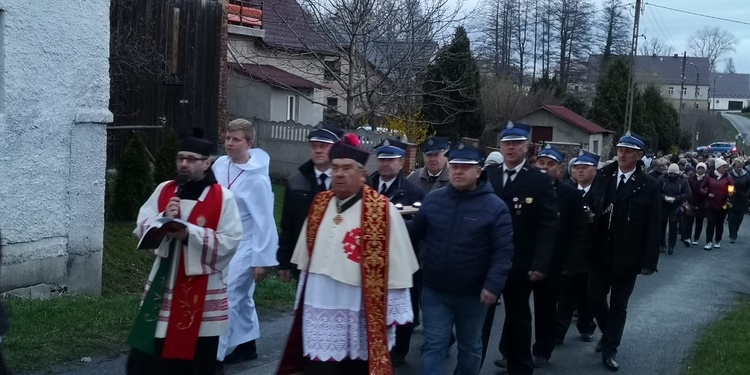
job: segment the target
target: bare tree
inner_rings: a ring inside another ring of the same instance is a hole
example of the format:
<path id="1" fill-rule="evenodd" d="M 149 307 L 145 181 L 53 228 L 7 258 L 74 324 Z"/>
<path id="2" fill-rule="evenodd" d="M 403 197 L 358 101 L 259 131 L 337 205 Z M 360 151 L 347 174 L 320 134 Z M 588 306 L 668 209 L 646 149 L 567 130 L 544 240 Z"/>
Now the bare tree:
<path id="1" fill-rule="evenodd" d="M 738 39 L 732 34 L 717 27 L 712 27 L 704 26 L 704 28 L 697 31 L 688 38 L 688 45 L 693 55 L 700 57 L 705 57 L 709 58 L 709 67 L 711 72 L 716 72 L 716 63 L 725 56 L 731 52 L 735 52 Z"/>
<path id="2" fill-rule="evenodd" d="M 645 42 L 640 45 L 640 54 L 647 56 L 667 56 L 672 54 L 672 47 L 666 44 L 658 38 L 647 38 Z"/>
<path id="3" fill-rule="evenodd" d="M 623 3 L 623 0 L 607 0 L 604 5 L 602 10 L 602 14 L 595 25 L 598 32 L 597 40 L 602 46 L 602 54 L 605 60 L 612 55 L 625 55 L 629 53 L 631 40 L 630 33 L 631 22 L 628 11 L 628 5 Z"/>
<path id="4" fill-rule="evenodd" d="M 296 0 L 305 11 L 298 17 L 280 13 L 273 3 L 264 5 L 263 12 L 277 12 L 276 17 L 290 30 L 293 43 L 285 42 L 291 47 L 255 48 L 246 54 L 236 48 L 230 50 L 246 63 L 261 64 L 270 60 L 283 66 L 284 70 L 306 77 L 313 77 L 328 88 L 327 98 L 336 97 L 343 100 L 343 126 L 354 127 L 365 122 L 374 127 L 377 119 L 404 112 L 405 106 L 418 106 L 423 93 L 421 87 L 426 71 L 440 44 L 449 37 L 453 26 L 459 19 L 460 7 L 449 7 L 446 0 Z M 300 93 L 300 97 L 331 110 L 337 109 L 328 105 L 326 98 L 318 95 L 314 98 L 294 86 L 283 88 Z"/>
<path id="5" fill-rule="evenodd" d="M 730 57 L 727 61 L 725 67 L 724 73 L 729 74 L 734 74 L 736 73 L 736 69 L 733 60 L 734 59 Z"/>
<path id="6" fill-rule="evenodd" d="M 562 103 L 551 90 L 541 90 L 528 92 L 519 88 L 514 81 L 506 77 L 490 76 L 483 77 L 481 93 L 486 125 L 484 134 L 482 138 L 483 144 L 495 146 L 497 129 L 509 121 L 527 114 L 543 105 L 558 105 Z"/>
<path id="7" fill-rule="evenodd" d="M 588 0 L 562 0 L 554 10 L 556 21 L 554 26 L 557 32 L 557 40 L 559 43 L 559 71 L 560 81 L 564 87 L 567 86 L 569 73 L 573 62 L 585 60 L 591 51 L 592 41 L 592 28 L 591 11 L 594 7 L 592 3 Z"/>
<path id="8" fill-rule="evenodd" d="M 478 40 L 476 50 L 478 60 L 482 69 L 496 75 L 506 75 L 511 73 L 513 47 L 512 47 L 516 18 L 515 19 L 517 0 L 489 0 L 482 4 L 474 19 L 479 26 L 477 30 L 481 36 Z"/>

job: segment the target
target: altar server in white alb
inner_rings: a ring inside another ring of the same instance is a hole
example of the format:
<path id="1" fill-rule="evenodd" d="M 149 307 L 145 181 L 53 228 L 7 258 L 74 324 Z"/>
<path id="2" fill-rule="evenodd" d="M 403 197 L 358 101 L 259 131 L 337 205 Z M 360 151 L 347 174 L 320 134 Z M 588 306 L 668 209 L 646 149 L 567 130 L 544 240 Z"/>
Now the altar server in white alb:
<path id="1" fill-rule="evenodd" d="M 257 282 L 266 276 L 266 268 L 278 265 L 276 258 L 278 235 L 273 215 L 274 197 L 269 176 L 269 155 L 261 149 L 252 148 L 255 137 L 255 127 L 250 121 L 243 119 L 235 119 L 228 124 L 225 136 L 225 148 L 228 155 L 217 158 L 212 167 L 213 171 L 221 185 L 229 189 L 234 194 L 240 214 L 243 228 L 243 236 L 236 253 L 229 266 L 228 294 L 229 300 L 229 331 L 220 338 L 217 360 L 222 363 L 232 364 L 257 358 L 256 340 L 260 335 L 258 318 L 253 297 Z"/>
<path id="2" fill-rule="evenodd" d="M 412 285 L 412 275 L 419 268 L 404 221 L 395 206 L 384 196 L 379 194 L 365 183 L 367 173 L 364 167 L 370 152 L 358 148 L 359 142 L 355 135 L 350 134 L 332 146 L 329 153 L 332 164 L 333 178 L 332 190 L 317 193 L 291 259 L 301 272 L 296 304 L 295 319 L 277 374 L 336 375 L 387 375 L 393 373 L 389 352 L 395 341 L 395 326 L 410 323 L 413 318 L 409 289 Z"/>
<path id="3" fill-rule="evenodd" d="M 133 348 L 127 362 L 127 375 L 214 374 L 216 370 L 215 356 L 220 336 L 226 332 L 228 316 L 226 286 L 227 268 L 242 237 L 242 226 L 238 209 L 232 193 L 218 184 L 211 170 L 209 158 L 213 144 L 195 135 L 181 140 L 177 157 L 179 180 L 162 182 L 139 211 L 135 235 L 141 238 L 158 218 L 178 218 L 190 223 L 185 227 L 166 224 L 167 234 L 153 253 L 157 256 L 146 284 L 141 306 L 128 341 Z"/>

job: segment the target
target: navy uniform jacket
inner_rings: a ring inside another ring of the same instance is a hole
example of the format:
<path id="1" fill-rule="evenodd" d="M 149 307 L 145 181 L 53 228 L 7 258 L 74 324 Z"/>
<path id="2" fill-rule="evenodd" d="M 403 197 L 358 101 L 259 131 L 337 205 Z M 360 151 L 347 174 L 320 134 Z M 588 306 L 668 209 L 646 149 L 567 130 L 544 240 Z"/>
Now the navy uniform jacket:
<path id="1" fill-rule="evenodd" d="M 485 169 L 487 177 L 495 192 L 506 204 L 511 214 L 514 237 L 514 250 L 513 265 L 510 272 L 509 277 L 521 277 L 528 278 L 527 273 L 531 270 L 547 275 L 552 261 L 556 238 L 556 231 L 558 223 L 558 204 L 551 178 L 544 173 L 531 167 L 527 160 L 522 169 L 507 186 L 503 187 L 503 180 L 504 168 L 503 164 L 489 167 Z"/>
<path id="2" fill-rule="evenodd" d="M 551 267 L 551 276 L 555 276 L 564 270 L 571 274 L 587 272 L 588 268 L 585 245 L 588 228 L 587 215 L 584 210 L 583 197 L 579 190 L 562 181 L 557 180 L 554 184 L 558 201 L 559 219 L 556 248 Z"/>
<path id="3" fill-rule="evenodd" d="M 279 263 L 279 269 L 283 270 L 288 269 L 294 269 L 294 265 L 290 261 L 292 255 L 304 223 L 306 219 L 315 195 L 320 191 L 313 164 L 311 159 L 298 168 L 288 179 L 285 191 L 280 225 L 279 246 L 277 253 L 277 260 Z"/>
<path id="4" fill-rule="evenodd" d="M 416 202 L 420 202 L 423 200 L 424 194 L 421 189 L 406 179 L 403 174 L 399 173 L 384 195 L 388 197 L 393 204 L 399 203 L 405 206 L 409 206 Z M 380 192 L 380 186 L 378 186 L 380 177 L 377 171 L 370 176 L 370 186 L 377 191 Z"/>
<path id="5" fill-rule="evenodd" d="M 448 164 L 446 164 L 434 183 L 430 183 L 429 178 L 429 173 L 425 167 L 413 171 L 408 175 L 407 180 L 419 187 L 426 194 L 441 187 L 445 187 L 449 182 L 449 177 Z"/>
<path id="6" fill-rule="evenodd" d="M 661 200 L 657 181 L 637 167 L 632 176 L 621 189 L 617 190 L 618 163 L 612 163 L 599 171 L 585 200 L 590 206 L 595 214 L 590 252 L 593 267 L 604 265 L 610 267 L 614 274 L 639 274 L 644 267 L 656 271 L 659 257 Z"/>

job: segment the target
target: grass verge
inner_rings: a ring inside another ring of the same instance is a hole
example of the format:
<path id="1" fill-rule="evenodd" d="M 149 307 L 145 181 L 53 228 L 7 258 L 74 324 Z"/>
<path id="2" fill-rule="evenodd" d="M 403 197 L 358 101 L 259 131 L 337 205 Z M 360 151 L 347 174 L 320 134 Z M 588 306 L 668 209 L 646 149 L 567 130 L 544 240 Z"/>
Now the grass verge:
<path id="1" fill-rule="evenodd" d="M 127 350 L 126 341 L 139 305 L 140 294 L 153 262 L 153 256 L 146 252 L 136 250 L 137 240 L 132 234 L 135 223 L 108 221 L 105 223 L 102 273 L 102 297 L 67 296 L 46 301 L 13 299 L 7 301 L 12 327 L 3 344 L 8 366 L 16 373 L 47 369 L 58 363 L 78 360 L 83 357 L 116 355 Z M 295 284 L 280 281 L 276 269 L 270 269 L 268 278 L 257 286 L 255 294 L 256 305 L 261 315 L 272 314 L 292 309 L 295 293 Z M 274 213 L 278 227 L 283 201 L 284 186 L 274 184 L 275 204 Z"/>
<path id="2" fill-rule="evenodd" d="M 685 375 L 712 375 L 716 374 L 729 375 L 746 375 L 750 366 L 750 356 L 746 355 L 750 352 L 750 300 L 745 300 L 721 319 L 709 326 L 696 344 Z"/>

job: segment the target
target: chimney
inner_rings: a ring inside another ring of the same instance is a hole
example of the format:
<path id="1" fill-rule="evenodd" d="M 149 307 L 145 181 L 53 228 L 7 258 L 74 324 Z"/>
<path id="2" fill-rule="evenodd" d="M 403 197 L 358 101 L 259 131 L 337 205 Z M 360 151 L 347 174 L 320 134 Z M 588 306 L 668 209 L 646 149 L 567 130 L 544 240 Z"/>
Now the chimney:
<path id="1" fill-rule="evenodd" d="M 655 53 L 651 56 L 654 58 L 658 57 L 657 56 L 657 54 Z"/>
<path id="2" fill-rule="evenodd" d="M 674 54 L 673 56 L 675 59 L 679 58 L 679 55 L 678 54 Z"/>

